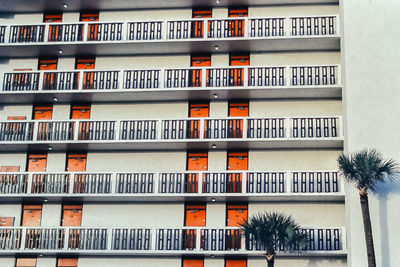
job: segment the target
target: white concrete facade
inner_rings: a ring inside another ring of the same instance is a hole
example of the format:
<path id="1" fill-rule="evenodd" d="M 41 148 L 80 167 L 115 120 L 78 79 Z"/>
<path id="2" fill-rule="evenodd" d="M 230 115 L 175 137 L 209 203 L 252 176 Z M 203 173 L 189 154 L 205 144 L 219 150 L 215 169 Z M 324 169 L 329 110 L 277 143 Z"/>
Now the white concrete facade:
<path id="1" fill-rule="evenodd" d="M 226 148 L 214 147 L 213 140 L 200 140 L 209 146 L 207 173 L 227 173 L 227 151 L 248 150 L 248 172 L 261 173 L 285 173 L 285 192 L 276 196 L 267 191 L 264 195 L 247 192 L 245 181 L 240 193 L 206 193 L 200 184 L 198 194 L 161 194 L 155 189 L 150 196 L 121 194 L 113 192 L 76 194 L 76 192 L 58 193 L 31 193 L 32 181 L 27 182 L 27 192 L 6 192 L 4 179 L 0 200 L 0 217 L 14 217 L 14 225 L 10 229 L 22 230 L 23 241 L 21 249 L 7 249 L 0 247 L 0 266 L 14 267 L 16 257 L 36 257 L 36 267 L 57 267 L 57 258 L 78 257 L 78 266 L 142 266 L 191 267 L 183 264 L 183 258 L 204 259 L 203 267 L 227 267 L 225 259 L 245 258 L 247 263 L 246 267 L 259 267 L 267 265 L 262 252 L 245 248 L 243 240 L 238 251 L 232 248 L 209 250 L 203 247 L 204 235 L 197 234 L 196 249 L 157 249 L 162 229 L 177 229 L 185 236 L 185 203 L 206 203 L 205 227 L 196 229 L 197 233 L 209 229 L 226 230 L 228 205 L 234 203 L 248 204 L 248 217 L 264 211 L 277 211 L 292 215 L 303 227 L 315 230 L 314 243 L 326 248 L 314 249 L 309 253 L 278 254 L 275 266 L 325 267 L 350 266 L 347 251 L 346 236 L 352 241 L 352 234 L 348 235 L 349 220 L 341 179 L 334 182 L 322 177 L 318 186 L 339 184 L 337 193 L 326 189 L 317 192 L 293 193 L 294 173 L 336 173 L 336 158 L 344 150 L 341 117 L 346 115 L 341 97 L 342 75 L 348 75 L 348 70 L 341 67 L 346 59 L 335 42 L 341 38 L 339 28 L 343 22 L 336 19 L 335 33 L 330 36 L 320 33 L 291 38 L 291 19 L 295 17 L 312 17 L 314 30 L 322 25 L 317 18 L 324 17 L 337 18 L 343 7 L 333 4 L 282 5 L 271 6 L 267 5 L 248 8 L 248 19 L 285 17 L 284 36 L 250 38 L 238 46 L 240 38 L 227 37 L 216 40 L 223 50 L 218 52 L 214 45 L 199 50 L 189 43 L 197 43 L 196 39 L 180 40 L 170 46 L 182 46 L 192 52 L 209 52 L 211 56 L 211 68 L 229 68 L 229 52 L 249 52 L 250 65 L 243 66 L 245 83 L 242 87 L 222 86 L 209 88 L 204 84 L 198 88 L 165 87 L 166 72 L 170 69 L 191 69 L 191 54 L 187 52 L 159 52 L 139 54 L 118 53 L 118 41 L 112 53 L 95 54 L 105 42 L 95 41 L 91 53 L 82 54 L 79 46 L 91 45 L 89 41 L 73 43 L 63 42 L 43 44 L 55 49 L 58 44 L 65 52 L 58 57 L 57 72 L 74 72 L 76 56 L 95 56 L 95 71 L 120 71 L 118 88 L 99 90 L 34 90 L 5 90 L 6 74 L 21 72 L 26 73 L 39 73 L 39 87 L 43 85 L 43 76 L 47 71 L 37 71 L 39 59 L 54 55 L 51 50 L 32 53 L 29 57 L 11 56 L 0 60 L 0 78 L 3 83 L 0 94 L 5 100 L 0 100 L 0 122 L 4 126 L 0 135 L 10 131 L 7 122 L 9 116 L 22 116 L 31 122 L 34 104 L 51 104 L 53 108 L 51 121 L 69 122 L 73 104 L 90 104 L 90 121 L 136 120 L 171 120 L 188 119 L 190 101 L 209 100 L 209 119 L 228 119 L 229 101 L 241 99 L 249 102 L 249 119 L 287 118 L 288 124 L 295 118 L 302 118 L 304 122 L 317 118 L 320 122 L 332 117 L 338 118 L 338 125 L 326 127 L 326 131 L 338 131 L 338 135 L 319 140 L 316 135 L 303 137 L 281 148 L 279 142 L 267 148 L 251 146 L 254 141 L 247 137 L 238 145 L 231 140 L 226 141 Z M 0 145 L 21 145 L 17 150 L 4 148 L 0 154 L 0 166 L 19 166 L 19 175 L 27 175 L 29 180 L 35 175 L 65 175 L 68 153 L 87 153 L 86 173 L 100 174 L 111 173 L 114 179 L 120 173 L 155 173 L 156 180 L 161 173 L 185 173 L 187 166 L 187 154 L 195 149 L 168 146 L 158 149 L 144 149 L 125 148 L 104 140 L 98 141 L 97 147 L 74 139 L 63 148 L 56 146 L 64 140 L 42 140 L 38 143 L 3 139 Z M 29 248 L 24 242 L 30 227 L 22 227 L 23 204 L 42 204 L 42 211 L 40 229 L 61 229 L 63 205 L 83 204 L 79 235 L 92 228 L 107 230 L 106 249 L 70 249 L 73 227 L 65 228 L 65 237 L 61 242 L 66 246 L 56 249 Z M 98 22 L 123 23 L 161 20 L 166 25 L 174 20 L 192 20 L 192 10 L 187 8 L 114 11 L 100 10 Z M 150 229 L 149 250 L 116 250 L 111 243 L 115 241 L 113 230 L 118 229 Z M 135 90 L 128 90 L 123 86 L 125 70 L 161 70 L 160 87 Z M 254 90 L 262 93 L 246 93 L 251 89 L 249 72 L 252 67 L 261 69 L 283 67 L 285 76 L 281 89 L 269 85 L 259 86 Z M 17 13 L 0 19 L 0 25 L 43 24 L 43 13 Z M 28 153 L 43 152 L 43 148 L 48 149 L 45 171 L 36 174 L 27 172 Z M 212 9 L 212 19 L 228 19 L 228 8 L 220 6 Z M 63 12 L 63 23 L 79 24 L 79 12 Z M 145 92 L 158 89 L 156 98 L 147 97 L 146 101 L 132 100 L 136 94 Z M 264 39 L 271 40 L 271 51 L 264 51 L 256 42 Z M 302 127 L 303 132 L 325 129 L 311 125 Z M 293 78 L 302 75 L 305 80 L 304 84 L 294 85 Z M 284 126 L 288 136 L 292 137 L 293 124 Z M 69 189 L 78 173 L 70 173 Z M 83 69 L 79 74 L 79 84 L 83 85 Z M 23 45 L 4 42 L 15 49 Z M 313 72 L 309 76 L 300 74 L 300 70 Z M 110 147 L 106 150 L 99 148 L 103 142 Z M 132 140 L 132 142 L 146 144 L 146 140 Z M 37 121 L 31 132 L 39 131 Z M 340 248 L 334 249 L 329 244 L 340 244 Z M 246 25 L 245 36 L 249 34 L 250 25 Z M 207 66 L 202 73 L 205 84 Z M 102 100 L 96 100 L 96 94 L 104 96 Z M 71 131 L 77 131 L 78 126 L 74 124 Z M 23 94 L 31 99 L 23 101 Z M 333 75 L 324 72 L 335 70 Z M 185 143 L 194 140 L 177 140 Z M 0 180 L 7 175 L 1 172 Z M 275 39 L 285 45 L 280 47 Z M 331 82 L 319 82 L 325 78 Z M 122 45 L 130 44 L 124 39 Z M 311 186 L 307 177 L 307 188 Z M 127 29 L 123 29 L 125 39 Z M 294 68 L 299 68 L 295 75 Z"/>

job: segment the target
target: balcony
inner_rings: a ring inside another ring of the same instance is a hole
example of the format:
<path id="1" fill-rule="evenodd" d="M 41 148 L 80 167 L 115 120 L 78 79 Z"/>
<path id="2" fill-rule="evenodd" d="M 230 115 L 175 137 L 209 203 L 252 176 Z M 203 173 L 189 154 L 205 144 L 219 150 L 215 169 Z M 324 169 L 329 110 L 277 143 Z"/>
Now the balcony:
<path id="1" fill-rule="evenodd" d="M 278 172 L 226 171 L 212 172 L 201 172 L 149 173 L 117 173 L 113 172 L 105 173 L 34 173 L 28 172 L 20 173 L 0 173 L 0 190 L 1 196 L 0 201 L 8 202 L 35 201 L 42 201 L 46 198 L 48 202 L 70 201 L 99 202 L 170 201 L 250 201 L 254 202 L 259 201 L 344 201 L 344 195 L 343 184 L 336 171 L 316 171 Z"/>
<path id="2" fill-rule="evenodd" d="M 214 119 L 210 118 L 155 120 L 123 120 L 103 121 L 81 120 L 49 121 L 12 121 L 0 122 L 0 151 L 11 151 L 48 150 L 50 145 L 53 151 L 78 150 L 86 149 L 93 150 L 158 150 L 162 149 L 173 150 L 200 149 L 226 149 L 307 148 L 343 148 L 342 121 L 341 117 L 283 117 L 279 118 L 228 118 Z"/>
<path id="3" fill-rule="evenodd" d="M 162 228 L 141 228 L 137 229 L 119 228 L 56 227 L 51 228 L 37 227 L 15 227 L 9 228 L 1 227 L 0 232 L 0 255 L 29 254 L 55 255 L 59 253 L 85 255 L 124 255 L 128 256 L 137 255 L 145 256 L 160 255 L 198 255 L 213 256 L 235 255 L 264 256 L 265 251 L 260 244 L 251 239 L 245 240 L 241 238 L 239 229 L 234 227 L 210 228 L 200 227 Z M 314 229 L 306 228 L 302 230 L 308 235 L 307 249 L 301 251 L 301 256 L 331 256 L 346 257 L 346 249 L 344 228 L 320 228 Z M 299 246 L 288 248 L 280 247 L 281 255 L 290 255 L 295 256 L 299 254 Z"/>
<path id="4" fill-rule="evenodd" d="M 341 88 L 340 65 L 321 65 L 309 66 L 256 66 L 213 68 L 192 68 L 158 69 L 90 71 L 86 70 L 39 71 L 7 72 L 2 75 L 0 82 L 2 87 L 0 103 L 31 103 L 38 99 L 42 101 L 53 101 L 54 96 L 58 98 L 58 102 L 85 101 L 130 101 L 179 100 L 215 98 L 215 94 L 219 99 L 238 98 L 265 99 L 272 98 L 341 98 Z"/>
<path id="5" fill-rule="evenodd" d="M 267 4 L 273 4 L 274 2 L 269 2 L 254 0 L 237 0 L 225 3 L 222 0 L 220 4 L 215 4 L 215 1 L 211 2 L 207 0 L 198 0 L 194 3 L 183 0 L 174 0 L 166 1 L 162 0 L 142 1 L 136 1 L 114 0 L 111 2 L 108 0 L 98 0 L 94 2 L 82 0 L 77 0 L 68 2 L 68 11 L 95 10 L 120 10 L 143 9 L 147 9 L 151 8 L 155 9 L 168 8 L 187 8 L 209 6 L 222 7 L 226 7 L 226 4 L 240 6 L 264 6 Z M 7 2 L 0 3 L 0 10 L 3 12 L 43 12 L 49 10 L 58 10 L 62 9 L 65 2 L 65 0 L 43 0 L 39 2 L 34 2 L 27 0 L 15 0 L 11 3 L 6 1 Z M 339 4 L 338 0 L 280 0 L 275 2 L 277 4 L 327 4 Z"/>
<path id="6" fill-rule="evenodd" d="M 338 51 L 340 47 L 339 19 L 337 15 L 322 16 L 258 18 L 250 17 L 218 19 L 217 18 L 158 21 L 101 22 L 53 23 L 48 23 L 24 25 L 8 25 L 0 26 L 0 57 L 54 56 L 59 55 L 60 48 L 65 56 L 88 55 L 95 53 L 99 56 L 106 55 L 165 54 L 172 53 L 215 52 L 237 52 L 250 51 L 254 52 L 271 51 L 288 51 L 333 50 Z"/>

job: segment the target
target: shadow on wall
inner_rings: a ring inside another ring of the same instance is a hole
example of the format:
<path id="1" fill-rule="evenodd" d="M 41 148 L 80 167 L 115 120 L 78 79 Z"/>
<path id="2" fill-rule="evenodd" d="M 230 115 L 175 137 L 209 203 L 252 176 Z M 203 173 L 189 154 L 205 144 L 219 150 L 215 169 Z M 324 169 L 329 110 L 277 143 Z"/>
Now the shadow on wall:
<path id="1" fill-rule="evenodd" d="M 325 257 L 313 257 L 313 258 L 309 260 L 307 265 L 305 266 L 308 267 L 315 267 L 332 266 L 347 266 L 346 261 L 345 259 L 338 259 L 336 258 L 328 259 Z"/>
<path id="2" fill-rule="evenodd" d="M 400 184 L 399 177 L 397 177 L 397 181 L 391 181 L 384 183 L 378 184 L 376 188 L 377 189 L 375 194 L 378 196 L 379 204 L 380 235 L 381 257 L 381 261 L 382 267 L 390 267 L 390 255 L 389 240 L 387 210 L 387 204 L 388 200 L 391 195 L 400 195 Z"/>

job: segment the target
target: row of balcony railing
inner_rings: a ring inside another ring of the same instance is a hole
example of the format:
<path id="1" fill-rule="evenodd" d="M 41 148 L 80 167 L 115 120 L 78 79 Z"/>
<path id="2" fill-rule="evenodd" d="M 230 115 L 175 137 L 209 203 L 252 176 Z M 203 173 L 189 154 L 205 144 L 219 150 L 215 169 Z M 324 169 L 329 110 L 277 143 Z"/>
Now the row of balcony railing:
<path id="1" fill-rule="evenodd" d="M 7 72 L 3 74 L 2 91 L 37 91 L 54 90 L 58 91 L 75 90 L 113 90 L 120 89 L 129 90 L 152 89 L 205 88 L 246 87 L 250 88 L 265 87 L 301 87 L 324 86 L 341 86 L 339 65 L 324 65 L 308 66 L 257 66 L 214 68 L 185 68 L 163 69 L 96 71 L 91 70 L 59 71 L 39 71 Z"/>
<path id="2" fill-rule="evenodd" d="M 288 118 L 282 117 L 280 118 L 229 118 L 213 119 L 209 118 L 158 120 L 122 120 L 96 121 L 86 120 L 44 121 L 40 120 L 32 121 L 12 121 L 0 122 L 0 142 L 33 141 L 55 142 L 64 141 L 105 141 L 154 140 L 158 141 L 185 140 L 226 140 L 230 139 L 237 140 L 258 140 L 263 139 L 267 140 L 290 139 L 342 139 L 341 117 L 306 117 Z"/>
<path id="3" fill-rule="evenodd" d="M 213 18 L 178 20 L 131 21 L 127 22 L 87 22 L 65 23 L 45 23 L 37 24 L 0 26 L 0 43 L 51 43 L 104 42 L 133 41 L 131 42 L 150 41 L 193 40 L 221 39 L 230 38 L 268 38 L 314 36 L 331 36 L 338 35 L 338 28 L 337 24 L 339 20 L 337 15 L 324 16 L 281 17 L 261 18 L 229 18 L 221 19 Z"/>
<path id="4" fill-rule="evenodd" d="M 217 252 L 246 253 L 257 252 L 261 253 L 265 250 L 261 244 L 255 241 L 251 236 L 247 239 L 242 238 L 240 229 L 235 227 L 214 228 L 198 227 L 164 228 L 155 229 L 147 228 L 130 229 L 126 228 L 111 228 L 56 227 L 52 228 L 36 227 L 13 227 L 0 229 L 0 254 L 5 251 L 22 251 L 39 252 L 44 251 L 67 252 L 113 251 L 130 251 L 130 253 L 151 252 L 157 252 L 180 253 L 184 252 L 195 253 L 213 253 Z M 346 250 L 344 232 L 343 228 L 319 228 L 315 229 L 301 229 L 308 237 L 306 246 L 301 248 L 298 244 L 292 247 L 284 247 L 277 244 L 278 250 L 289 252 L 318 252 L 322 253 L 331 251 L 342 252 Z"/>
<path id="5" fill-rule="evenodd" d="M 150 195 L 163 196 L 180 195 L 201 196 L 224 195 L 252 195 L 256 196 L 275 195 L 293 195 L 298 194 L 302 195 L 313 194 L 343 194 L 343 185 L 336 171 L 292 172 L 270 172 L 232 171 L 208 172 L 182 172 L 160 173 L 42 173 L 25 172 L 21 173 L 0 173 L 0 194 L 5 195 L 58 195 L 69 196 L 86 194 L 93 195 Z"/>

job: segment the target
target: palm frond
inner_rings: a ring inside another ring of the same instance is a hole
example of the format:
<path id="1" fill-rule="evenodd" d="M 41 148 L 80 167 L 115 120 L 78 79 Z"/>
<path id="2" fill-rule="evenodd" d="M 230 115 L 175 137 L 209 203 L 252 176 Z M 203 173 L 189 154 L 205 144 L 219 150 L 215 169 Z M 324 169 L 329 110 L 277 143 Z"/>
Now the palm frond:
<path id="1" fill-rule="evenodd" d="M 374 192 L 378 183 L 383 182 L 387 179 L 395 179 L 399 173 L 399 167 L 398 163 L 391 159 L 385 160 L 380 153 L 373 149 L 368 150 L 367 149 L 348 155 L 343 154 L 339 155 L 337 161 L 339 168 L 339 172 L 347 181 L 355 183 L 357 188 L 366 188 Z"/>
<path id="2" fill-rule="evenodd" d="M 258 242 L 269 254 L 275 254 L 278 249 L 279 251 L 279 246 L 283 246 L 287 248 L 299 247 L 299 249 L 303 249 L 307 241 L 307 237 L 300 227 L 295 221 L 292 216 L 275 212 L 258 213 L 247 220 L 242 222 L 240 226 L 243 235 L 247 242 Z"/>

